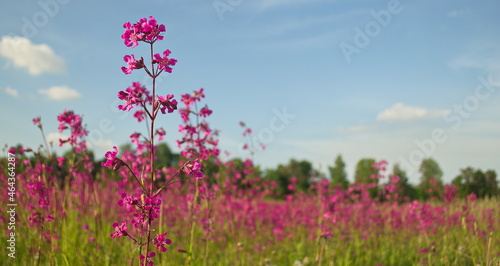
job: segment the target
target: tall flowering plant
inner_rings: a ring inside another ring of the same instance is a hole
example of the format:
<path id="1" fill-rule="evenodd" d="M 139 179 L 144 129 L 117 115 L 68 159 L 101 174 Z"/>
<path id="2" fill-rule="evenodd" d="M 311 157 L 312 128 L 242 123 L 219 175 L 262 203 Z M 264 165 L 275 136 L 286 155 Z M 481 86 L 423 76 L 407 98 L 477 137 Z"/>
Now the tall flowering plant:
<path id="1" fill-rule="evenodd" d="M 218 148 L 218 130 L 212 130 L 205 118 L 209 117 L 213 112 L 206 104 L 200 109 L 197 104 L 205 97 L 204 90 L 205 89 L 201 88 L 197 91 L 195 91 L 191 94 L 183 94 L 180 99 L 184 104 L 184 108 L 180 108 L 179 111 L 183 122 L 179 127 L 179 132 L 183 135 L 181 140 L 177 140 L 178 147 L 181 148 L 181 155 L 189 160 L 194 158 L 201 163 L 205 162 L 210 158 L 215 158 L 215 164 L 219 164 L 218 156 L 220 152 Z M 192 262 L 194 258 L 193 250 L 194 242 L 195 219 L 199 214 L 200 209 L 197 204 L 201 191 L 204 200 L 207 214 L 205 218 L 203 218 L 207 236 L 207 240 L 205 243 L 205 253 L 207 258 L 208 248 L 208 236 L 210 233 L 211 214 L 213 193 L 210 192 L 207 179 L 200 190 L 199 181 L 196 180 L 193 194 L 189 193 L 188 195 L 190 219 L 190 242 L 188 252 L 188 263 Z M 194 120 L 190 118 L 194 116 Z"/>
<path id="2" fill-rule="evenodd" d="M 162 202 L 159 195 L 166 187 L 176 182 L 182 171 L 198 178 L 202 178 L 201 165 L 197 160 L 187 160 L 176 173 L 170 176 L 166 176 L 164 185 L 160 187 L 155 186 L 157 178 L 163 172 L 155 170 L 155 135 L 161 140 L 165 134 L 165 129 L 155 129 L 155 122 L 159 114 L 173 113 L 177 108 L 177 102 L 172 94 L 161 94 L 157 92 L 156 81 L 159 75 L 165 72 L 171 73 L 178 60 L 170 58 L 170 50 L 165 50 L 161 53 L 154 53 L 154 44 L 164 38 L 163 33 L 167 31 L 165 25 L 157 23 L 156 19 L 152 16 L 144 18 L 133 24 L 128 22 L 123 25 L 125 30 L 121 37 L 127 47 L 136 47 L 142 42 L 150 45 L 150 54 L 148 60 L 141 57 L 137 60 L 135 55 L 125 55 L 123 59 L 127 65 L 121 68 L 124 74 L 131 74 L 134 70 L 143 69 L 152 80 L 151 91 L 138 82 L 135 82 L 125 90 L 118 93 L 117 97 L 125 102 L 117 107 L 123 111 L 129 112 L 134 110 L 134 117 L 140 122 L 146 120 L 148 124 L 148 135 L 145 142 L 144 148 L 149 156 L 147 164 L 142 166 L 140 173 L 134 170 L 138 167 L 130 167 L 129 163 L 118 157 L 118 149 L 114 146 L 112 151 L 108 151 L 105 155 L 106 161 L 101 164 L 116 170 L 125 167 L 137 182 L 139 194 L 131 194 L 123 193 L 118 204 L 126 209 L 130 215 L 130 219 L 113 224 L 115 230 L 110 236 L 114 238 L 127 237 L 140 247 L 140 253 L 139 258 L 142 265 L 153 265 L 152 258 L 156 256 L 152 246 L 162 253 L 167 251 L 166 245 L 170 245 L 172 241 L 166 237 L 166 232 L 152 236 L 153 229 L 152 225 L 154 220 L 160 216 L 160 207 Z M 138 133 L 134 133 L 134 139 L 139 139 Z"/>
<path id="3" fill-rule="evenodd" d="M 179 132 L 183 134 L 182 140 L 177 140 L 178 147 L 182 149 L 181 154 L 188 159 L 196 158 L 200 158 L 200 160 L 207 160 L 210 156 L 217 157 L 221 151 L 217 148 L 218 142 L 217 138 L 218 134 L 218 130 L 212 130 L 206 120 L 204 119 L 211 115 L 213 111 L 206 105 L 199 109 L 197 103 L 201 101 L 205 96 L 203 87 L 201 89 L 190 94 L 183 94 L 181 100 L 184 103 L 185 107 L 179 109 L 183 123 L 179 127 Z M 194 115 L 195 119 L 194 124 L 189 115 Z"/>

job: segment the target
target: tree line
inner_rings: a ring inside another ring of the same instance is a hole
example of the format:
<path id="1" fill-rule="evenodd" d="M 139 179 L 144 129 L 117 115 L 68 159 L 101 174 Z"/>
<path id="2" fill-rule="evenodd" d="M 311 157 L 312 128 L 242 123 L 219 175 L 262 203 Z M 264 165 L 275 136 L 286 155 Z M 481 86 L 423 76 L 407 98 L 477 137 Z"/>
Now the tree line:
<path id="1" fill-rule="evenodd" d="M 393 165 L 392 172 L 388 176 L 398 176 L 401 184 L 402 194 L 412 200 L 417 199 L 425 200 L 431 197 L 436 197 L 443 192 L 445 185 L 442 179 L 443 173 L 438 163 L 432 158 L 423 159 L 419 167 L 420 178 L 419 183 L 415 185 L 410 183 L 406 172 L 397 163 Z M 493 170 L 488 170 L 485 172 L 479 169 L 475 169 L 470 166 L 460 170 L 460 174 L 453 179 L 450 185 L 457 186 L 459 196 L 463 198 L 473 193 L 479 198 L 500 196 L 499 184 L 497 180 L 497 173 Z M 356 183 L 360 183 L 365 184 L 374 182 L 378 182 L 378 179 L 370 177 L 379 173 L 371 166 L 377 162 L 372 158 L 366 158 L 360 159 L 356 165 L 353 184 L 349 182 L 345 169 L 345 163 L 339 154 L 334 161 L 334 166 L 328 169 L 330 174 L 331 182 L 331 186 L 346 189 L 350 186 Z"/>
<path id="2" fill-rule="evenodd" d="M 340 154 L 335 158 L 333 165 L 328 167 L 329 177 L 325 174 L 314 168 L 312 163 L 306 160 L 290 159 L 288 163 L 279 165 L 275 168 L 262 170 L 259 166 L 252 165 L 251 175 L 243 174 L 241 179 L 256 177 L 273 181 L 277 184 L 280 196 L 284 196 L 298 191 L 303 192 L 308 192 L 313 184 L 322 179 L 327 179 L 331 189 L 347 189 L 358 184 L 372 184 L 371 194 L 375 197 L 380 180 L 377 176 L 381 173 L 379 168 L 373 167 L 378 162 L 372 158 L 361 158 L 356 165 L 354 175 L 351 182 L 347 175 L 345 162 Z M 450 184 L 444 184 L 442 178 L 443 172 L 436 161 L 430 157 L 422 160 L 419 169 L 420 179 L 418 184 L 411 184 L 405 170 L 397 163 L 392 166 L 392 171 L 384 173 L 389 177 L 398 177 L 398 182 L 402 196 L 409 200 L 426 200 L 440 197 L 447 186 L 453 186 L 459 197 L 463 198 L 473 193 L 478 198 L 500 197 L 500 190 L 496 172 L 492 170 L 484 171 L 470 167 L 461 169 L 460 174 L 453 179 Z M 182 158 L 178 153 L 173 152 L 166 143 L 158 143 L 156 152 L 157 156 L 156 163 L 159 167 L 175 167 Z M 204 171 L 207 177 L 215 176 L 217 172 L 223 171 L 223 164 L 217 164 L 213 158 L 204 164 Z M 242 158 L 236 158 L 229 161 L 233 167 L 244 174 L 244 168 L 248 166 Z M 97 173 L 100 169 L 102 160 L 94 161 L 94 152 L 90 150 L 86 153 L 95 164 L 93 172 Z M 131 143 L 120 146 L 120 151 L 133 151 Z M 62 156 L 68 159 L 76 155 L 70 149 Z M 66 173 L 65 169 L 61 168 L 61 178 Z"/>

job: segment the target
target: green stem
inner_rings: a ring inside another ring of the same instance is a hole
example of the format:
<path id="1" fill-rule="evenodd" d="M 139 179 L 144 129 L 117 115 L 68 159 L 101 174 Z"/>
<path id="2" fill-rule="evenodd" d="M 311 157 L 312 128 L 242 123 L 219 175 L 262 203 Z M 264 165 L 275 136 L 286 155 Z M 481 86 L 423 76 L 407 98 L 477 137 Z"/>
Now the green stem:
<path id="1" fill-rule="evenodd" d="M 189 253 L 189 258 L 188 262 L 190 263 L 194 258 L 193 254 L 194 236 L 194 229 L 195 223 L 194 216 L 194 207 L 197 201 L 199 193 L 199 181 L 200 180 L 196 179 L 195 184 L 195 193 L 192 204 L 191 209 L 191 225 L 190 236 Z"/>
<path id="2" fill-rule="evenodd" d="M 154 136 L 155 108 L 155 104 L 154 104 L 156 96 L 155 91 L 155 83 L 157 75 L 154 67 L 153 58 L 154 60 L 153 53 L 153 43 L 150 43 L 150 56 L 151 60 L 152 82 L 152 92 L 151 115 L 150 138 L 150 157 L 151 179 L 151 185 L 150 189 L 147 194 L 148 197 L 154 193 L 155 172 L 154 163 L 154 158 L 155 154 L 154 149 Z M 151 236 L 151 222 L 152 224 L 151 215 L 151 209 L 148 214 L 147 235 L 146 249 L 144 257 L 145 257 L 143 265 L 146 266 L 148 259 Z"/>

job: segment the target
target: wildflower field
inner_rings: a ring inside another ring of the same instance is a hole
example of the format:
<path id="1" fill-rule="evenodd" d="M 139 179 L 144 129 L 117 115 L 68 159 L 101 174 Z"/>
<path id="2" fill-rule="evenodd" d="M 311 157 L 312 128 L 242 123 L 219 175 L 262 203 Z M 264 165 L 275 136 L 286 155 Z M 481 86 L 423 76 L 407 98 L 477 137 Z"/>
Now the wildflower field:
<path id="1" fill-rule="evenodd" d="M 157 197 L 162 202 L 155 211 L 157 216 L 153 223 L 155 229 L 154 234 L 167 232 L 168 242 L 166 253 L 157 251 L 153 259 L 157 265 L 413 265 L 498 265 L 500 258 L 500 217 L 498 200 L 476 200 L 473 196 L 464 200 L 452 199 L 448 201 L 399 203 L 395 201 L 378 202 L 370 198 L 367 188 L 355 186 L 348 190 L 329 189 L 326 181 L 319 182 L 307 193 L 298 193 L 281 200 L 272 199 L 274 184 L 253 175 L 251 162 L 247 162 L 242 170 L 228 162 L 213 177 L 217 182 L 211 184 L 204 179 L 198 181 L 190 180 L 173 184 Z M 61 166 L 48 162 L 22 163 L 17 176 L 17 201 L 19 206 L 16 210 L 16 259 L 9 258 L 3 249 L 2 265 L 136 265 L 139 260 L 140 247 L 126 235 L 113 239 L 109 235 L 116 234 L 112 223 L 126 221 L 124 229 L 139 242 L 146 241 L 136 237 L 142 232 L 129 221 L 137 218 L 136 201 L 140 201 L 141 190 L 136 188 L 134 180 L 110 174 L 104 169 L 94 174 L 91 166 L 65 164 Z M 55 173 L 68 171 L 63 168 L 71 169 L 67 175 L 72 181 L 63 182 L 53 177 Z M 2 216 L 2 227 L 7 228 L 9 216 Z M 163 170 L 168 173 L 176 172 L 176 167 Z M 2 243 L 7 243 L 7 236 L 2 233 Z"/>
<path id="2" fill-rule="evenodd" d="M 131 132 L 129 149 L 121 150 L 115 147 L 104 155 L 104 160 L 95 160 L 93 152 L 87 149 L 85 137 L 88 133 L 81 115 L 66 109 L 57 118 L 60 124 L 59 131 L 71 136 L 54 144 L 71 148 L 64 156 L 52 152 L 52 144 L 46 143 L 38 147 L 6 146 L 0 159 L 0 177 L 3 187 L 0 223 L 4 231 L 0 238 L 3 244 L 0 265 L 403 265 L 500 265 L 500 201 L 494 196 L 479 198 L 473 193 L 462 198 L 458 186 L 447 184 L 430 197 L 416 200 L 405 195 L 403 178 L 386 172 L 388 162 L 382 161 L 372 164 L 373 172 L 368 183 L 355 183 L 347 187 L 331 184 L 329 180 L 312 174 L 306 186 L 295 176 L 287 180 L 265 178 L 262 171 L 250 159 L 222 161 L 218 147 L 217 130 L 211 129 L 208 120 L 213 111 L 202 102 L 206 92 L 202 89 L 181 96 L 178 100 L 164 88 L 156 88 L 155 81 L 160 74 L 171 73 L 177 61 L 170 57 L 170 50 L 155 54 L 155 43 L 162 40 L 166 27 L 151 17 L 125 23 L 122 38 L 126 46 L 149 45 L 152 53 L 143 56 L 125 55 L 124 75 L 143 70 L 151 79 L 151 89 L 136 82 L 116 96 L 124 102 L 117 108 L 126 112 L 133 111 L 136 121 L 147 125 L 146 133 Z M 176 142 L 181 151 L 177 157 L 165 152 L 166 129 L 155 127 L 155 121 L 164 116 L 180 114 L 183 122 L 178 128 L 184 137 Z M 42 117 L 35 117 L 32 122 L 45 140 Z M 243 147 L 251 153 L 257 148 L 250 141 Z M 249 136 L 253 131 L 243 123 L 243 136 Z"/>

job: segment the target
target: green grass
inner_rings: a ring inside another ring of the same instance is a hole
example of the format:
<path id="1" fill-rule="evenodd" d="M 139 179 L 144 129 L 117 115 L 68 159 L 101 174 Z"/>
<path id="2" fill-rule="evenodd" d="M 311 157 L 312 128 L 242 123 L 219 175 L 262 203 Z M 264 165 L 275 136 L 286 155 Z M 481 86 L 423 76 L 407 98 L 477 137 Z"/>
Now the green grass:
<path id="1" fill-rule="evenodd" d="M 266 224 L 261 224 L 256 235 L 243 231 L 230 231 L 232 221 L 228 222 L 215 231 L 222 241 L 208 241 L 208 256 L 204 257 L 205 249 L 204 233 L 197 223 L 194 232 L 194 244 L 192 265 L 293 265 L 299 262 L 305 265 L 420 265 L 423 260 L 430 265 L 498 265 L 500 261 L 500 232 L 488 232 L 485 237 L 466 227 L 457 227 L 445 229 L 437 228 L 436 234 L 424 234 L 417 232 L 386 230 L 382 232 L 373 232 L 351 231 L 349 242 L 341 238 L 341 229 L 332 232 L 334 237 L 317 239 L 309 237 L 309 229 L 301 227 L 290 228 L 291 235 L 286 237 L 281 241 L 275 239 Z M 27 214 L 25 210 L 18 209 L 19 222 L 16 229 L 16 259 L 9 258 L 3 248 L 0 265 L 138 265 L 138 250 L 127 238 L 113 239 L 108 236 L 113 230 L 111 224 L 119 219 L 112 213 L 97 206 L 93 207 L 92 215 L 83 215 L 68 205 L 65 219 L 56 219 L 48 225 L 47 231 L 57 232 L 58 238 L 49 243 L 38 232 L 27 225 L 26 220 Z M 179 218 L 177 223 L 165 226 L 173 243 L 165 254 L 157 252 L 156 265 L 187 265 L 187 254 L 177 252 L 177 248 L 187 250 L 189 246 L 189 222 Z M 490 208 L 498 210 L 499 201 L 479 201 L 473 211 L 479 214 L 483 209 Z M 419 250 L 430 247 L 430 251 L 424 254 L 419 254 Z M 1 241 L 5 245 L 7 238 L 2 234 Z M 163 211 L 163 221 L 167 220 L 167 214 Z M 82 228 L 85 224 L 89 225 L 89 231 Z M 495 222 L 499 223 L 499 217 L 497 211 Z M 89 237 L 94 237 L 94 241 L 89 243 Z M 461 208 L 458 203 L 455 208 Z"/>

